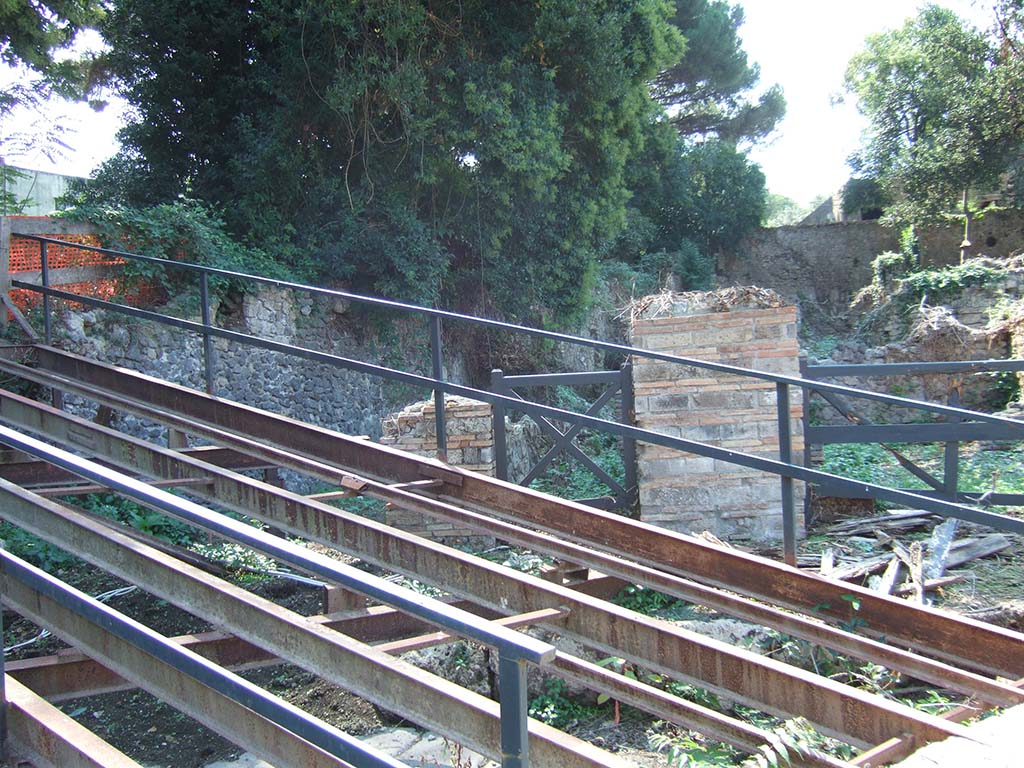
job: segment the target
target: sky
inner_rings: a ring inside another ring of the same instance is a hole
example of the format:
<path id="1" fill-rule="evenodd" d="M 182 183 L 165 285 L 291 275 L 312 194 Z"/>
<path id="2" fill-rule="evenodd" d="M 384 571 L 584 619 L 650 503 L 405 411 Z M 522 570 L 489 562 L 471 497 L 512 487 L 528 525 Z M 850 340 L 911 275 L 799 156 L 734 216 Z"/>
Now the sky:
<path id="1" fill-rule="evenodd" d="M 747 23 L 739 31 L 750 60 L 760 65 L 762 85 L 781 84 L 788 103 L 787 115 L 769 141 L 752 149 L 751 156 L 765 171 L 769 191 L 790 197 L 802 205 L 838 190 L 850 175 L 845 161 L 859 145 L 864 122 L 851 99 L 834 106 L 833 97 L 841 93 L 845 65 L 870 34 L 898 27 L 918 10 L 921 0 L 859 0 L 855 3 L 836 0 L 732 0 L 744 8 Z M 97 113 L 84 104 L 53 104 L 45 115 L 20 115 L 0 127 L 0 138 L 34 121 L 58 121 L 69 129 L 65 141 L 72 147 L 52 161 L 42 154 L 6 157 L 7 163 L 72 175 L 88 175 L 94 167 L 117 151 L 116 132 L 121 123 L 123 106 L 116 103 Z M 936 4 L 948 7 L 984 29 L 991 24 L 986 0 L 939 0 Z"/>
<path id="2" fill-rule="evenodd" d="M 847 61 L 862 48 L 867 35 L 900 27 L 906 19 L 916 15 L 921 0 L 859 0 L 855 3 L 835 0 L 740 0 L 747 20 L 739 32 L 750 61 L 760 64 L 762 85 L 781 84 L 787 101 L 787 114 L 767 144 L 753 148 L 751 158 L 763 167 L 769 191 L 790 197 L 803 206 L 818 196 L 833 194 L 851 175 L 845 160 L 860 146 L 860 136 L 866 125 L 852 98 L 833 106 L 832 97 L 840 94 Z M 992 23 L 986 3 L 969 0 L 941 0 L 935 4 L 949 8 L 984 30 Z"/>

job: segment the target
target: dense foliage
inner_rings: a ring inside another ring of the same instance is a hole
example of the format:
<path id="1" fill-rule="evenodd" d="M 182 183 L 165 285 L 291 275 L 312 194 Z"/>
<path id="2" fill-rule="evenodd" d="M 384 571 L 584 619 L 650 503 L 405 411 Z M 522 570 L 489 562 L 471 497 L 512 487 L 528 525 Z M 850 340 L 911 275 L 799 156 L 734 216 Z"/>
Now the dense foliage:
<path id="1" fill-rule="evenodd" d="M 99 0 L 34 0 L 30 2 L 7 0 L 0 3 L 0 62 L 12 67 L 26 67 L 47 77 L 49 84 L 65 94 L 71 94 L 81 85 L 83 73 L 81 61 L 65 57 L 57 57 L 57 53 L 68 46 L 79 31 L 95 26 L 103 16 L 103 3 Z M 0 95 L 0 112 L 13 105 L 10 99 L 17 91 L 2 91 Z"/>
<path id="2" fill-rule="evenodd" d="M 761 135 L 773 125 L 782 103 L 774 98 L 774 120 L 741 97 L 758 80 L 735 36 L 742 15 L 726 3 L 655 0 L 548 0 L 538 3 L 388 1 L 307 3 L 294 0 L 115 0 L 102 27 L 111 48 L 106 60 L 135 113 L 120 137 L 124 148 L 77 198 L 81 204 L 146 208 L 189 197 L 220 213 L 229 233 L 305 278 L 345 280 L 353 289 L 428 303 L 465 303 L 519 317 L 542 312 L 565 322 L 586 303 L 600 260 L 662 254 L 683 274 L 706 277 L 712 253 L 760 216 L 764 177 L 735 149 L 734 140 Z M 680 137 L 649 89 L 656 77 L 662 102 L 704 117 L 684 125 L 675 111 L 677 127 L 692 135 Z M 639 220 L 645 229 L 635 248 L 622 247 L 622 233 Z M 755 210 L 749 217 L 728 214 L 748 200 Z M 703 33 L 712 28 L 723 30 L 720 47 Z M 727 138 L 695 142 L 693 132 Z"/>
<path id="3" fill-rule="evenodd" d="M 1008 46 L 999 46 L 948 10 L 928 4 L 900 29 L 868 37 L 864 49 L 851 60 L 846 75 L 846 88 L 857 96 L 859 108 L 870 120 L 865 146 L 853 160 L 857 171 L 879 182 L 883 193 L 893 200 L 889 211 L 903 221 L 921 223 L 957 207 L 966 190 L 993 183 L 1021 142 L 1021 125 L 1009 113 L 1016 108 L 1023 79 L 1006 67 Z"/>

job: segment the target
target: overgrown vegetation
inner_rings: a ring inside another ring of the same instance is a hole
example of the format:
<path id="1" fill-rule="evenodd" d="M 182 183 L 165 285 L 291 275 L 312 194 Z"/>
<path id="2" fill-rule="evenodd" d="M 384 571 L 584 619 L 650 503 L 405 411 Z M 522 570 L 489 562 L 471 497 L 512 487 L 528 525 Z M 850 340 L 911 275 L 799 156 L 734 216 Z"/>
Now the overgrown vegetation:
<path id="1" fill-rule="evenodd" d="M 687 288 L 707 284 L 715 251 L 760 222 L 764 179 L 737 146 L 769 134 L 786 107 L 778 86 L 758 93 L 759 68 L 748 61 L 741 44 L 742 9 L 722 0 L 630 0 L 621 4 L 564 0 L 540 4 L 305 3 L 281 0 L 250 6 L 215 1 L 198 10 L 190 0 L 117 0 L 108 4 L 100 28 L 108 46 L 103 73 L 133 108 L 120 137 L 124 149 L 73 195 L 82 213 L 127 226 L 126 238 L 178 259 L 185 252 L 174 239 L 197 224 L 214 223 L 225 247 L 186 258 L 261 273 L 277 269 L 317 282 L 344 281 L 354 290 L 427 304 L 442 303 L 520 318 L 540 314 L 565 327 L 586 308 L 600 263 L 617 261 L 655 285 L 670 272 Z M 177 210 L 185 220 L 180 228 L 168 217 Z"/>

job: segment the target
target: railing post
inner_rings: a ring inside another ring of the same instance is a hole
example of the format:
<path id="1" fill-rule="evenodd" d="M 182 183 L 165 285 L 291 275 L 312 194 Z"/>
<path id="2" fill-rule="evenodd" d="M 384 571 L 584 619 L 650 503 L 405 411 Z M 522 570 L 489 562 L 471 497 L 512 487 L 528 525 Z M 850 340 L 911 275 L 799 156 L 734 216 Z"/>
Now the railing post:
<path id="1" fill-rule="evenodd" d="M 437 457 L 443 461 L 447 461 L 447 448 L 445 410 L 445 393 L 442 385 L 435 384 L 434 392 Z M 442 327 L 440 317 L 435 315 L 430 317 L 430 337 L 432 368 L 433 378 L 437 381 L 442 381 L 444 377 L 443 368 Z"/>
<path id="2" fill-rule="evenodd" d="M 633 367 L 631 362 L 627 361 L 620 368 L 621 379 L 620 384 L 620 420 L 624 425 L 633 426 L 635 419 L 635 404 L 633 382 Z M 627 437 L 622 437 L 622 456 L 624 467 L 624 473 L 625 487 L 630 495 L 627 500 L 630 504 L 635 503 L 638 494 L 636 443 L 635 439 Z"/>
<path id="3" fill-rule="evenodd" d="M 812 445 L 807 438 L 811 421 L 811 412 L 810 401 L 813 390 L 805 386 L 801 391 L 802 396 L 801 400 L 804 441 L 803 446 L 804 466 L 808 468 L 813 467 L 813 458 Z M 813 507 L 813 485 L 805 482 L 804 501 L 804 521 L 805 529 L 810 527 L 812 523 Z M 807 357 L 801 356 L 798 361 L 800 377 L 803 381 L 808 379 L 809 367 Z"/>
<path id="4" fill-rule="evenodd" d="M 959 441 L 946 441 L 944 448 L 944 467 L 943 482 L 944 490 L 951 502 L 956 502 L 957 498 L 959 482 Z M 953 407 L 960 407 L 959 389 L 954 386 L 950 391 L 947 400 L 947 404 Z M 961 422 L 959 417 L 949 416 L 948 423 L 952 424 Z"/>
<path id="5" fill-rule="evenodd" d="M 782 476 L 781 481 L 783 523 L 783 539 L 784 561 L 791 566 L 796 566 L 796 536 L 794 498 L 794 485 L 792 477 Z M 790 415 L 790 400 L 789 385 L 782 382 L 776 382 L 780 461 L 787 464 L 792 464 L 792 429 Z"/>
<path id="6" fill-rule="evenodd" d="M 5 675 L 4 655 L 0 649 L 0 761 L 6 761 L 8 754 L 8 705 L 4 680 Z M 3 612 L 0 608 L 0 637 L 3 637 Z"/>
<path id="7" fill-rule="evenodd" d="M 204 369 L 206 392 L 212 395 L 214 391 L 213 378 L 213 349 L 211 336 L 209 330 L 211 326 L 211 316 L 208 273 L 201 271 L 200 276 L 201 310 L 204 330 L 203 339 Z"/>
<path id="8" fill-rule="evenodd" d="M 43 301 L 44 323 L 44 341 L 49 347 L 52 343 L 51 300 L 49 294 L 44 292 Z M 44 241 L 40 242 L 41 272 L 42 285 L 44 289 L 50 288 L 49 274 L 48 251 L 48 243 Z"/>
<path id="9" fill-rule="evenodd" d="M 499 658 L 500 715 L 502 768 L 525 768 L 529 765 L 528 752 L 528 719 L 527 674 L 526 662 L 502 651 Z"/>
<path id="10" fill-rule="evenodd" d="M 495 459 L 495 475 L 497 479 L 508 481 L 508 473 L 507 439 L 505 425 L 505 407 L 503 403 L 497 402 L 492 405 L 492 413 Z M 491 392 L 502 395 L 506 394 L 505 390 L 503 370 L 494 368 L 491 372 Z"/>

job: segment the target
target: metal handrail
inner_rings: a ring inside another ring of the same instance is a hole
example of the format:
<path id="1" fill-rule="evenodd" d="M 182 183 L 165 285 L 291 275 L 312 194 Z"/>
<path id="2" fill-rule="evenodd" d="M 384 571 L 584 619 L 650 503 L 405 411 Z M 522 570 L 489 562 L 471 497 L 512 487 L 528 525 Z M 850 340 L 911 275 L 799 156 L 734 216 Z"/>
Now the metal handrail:
<path id="1" fill-rule="evenodd" d="M 805 388 L 811 386 L 806 379 L 634 347 L 626 345 L 562 333 L 380 298 L 195 264 L 148 256 L 94 246 L 75 244 L 43 236 L 12 233 L 12 237 L 19 237 L 43 243 L 59 244 L 102 253 L 124 259 L 152 263 L 207 275 L 302 291 L 312 294 L 344 299 L 358 303 L 442 319 L 447 319 L 562 342 L 713 371 Z M 1019 421 L 922 401 L 822 382 L 814 382 L 814 388 L 866 399 L 877 400 L 936 413 L 998 423 L 1008 423 L 1024 427 Z M 13 286 L 42 293 L 39 285 L 12 280 Z M 71 300 L 81 300 L 77 295 Z"/>
<path id="2" fill-rule="evenodd" d="M 545 665 L 553 661 L 557 652 L 554 646 L 509 628 L 494 624 L 467 611 L 395 584 L 256 528 L 109 468 L 0 425 L 0 442 L 115 491 L 149 507 L 157 509 L 185 522 L 264 553 L 279 561 L 370 597 L 453 633 L 496 648 L 499 652 L 500 707 L 503 768 L 520 768 L 528 762 L 526 671 L 525 664 Z"/>
<path id="3" fill-rule="evenodd" d="M 1024 437 L 1024 422 L 950 406 L 905 398 L 802 378 L 732 366 L 445 311 L 281 280 L 96 247 L 74 244 L 78 247 L 128 260 L 136 260 L 194 272 L 200 275 L 203 323 L 182 319 L 48 287 L 44 257 L 43 286 L 12 279 L 11 285 L 42 294 L 45 300 L 59 298 L 195 332 L 204 337 L 207 390 L 212 393 L 212 354 L 209 338 L 216 337 L 434 390 L 436 402 L 447 392 L 536 415 L 540 415 L 656 445 L 716 459 L 779 476 L 782 488 L 784 551 L 785 560 L 794 565 L 796 540 L 793 481 L 820 483 L 952 517 L 1024 534 L 1024 521 L 1010 517 L 909 492 L 845 478 L 793 464 L 789 407 L 791 386 L 890 403 L 940 414 L 959 420 L 997 424 Z M 447 319 L 693 367 L 776 383 L 777 411 L 780 439 L 780 460 L 769 459 L 610 421 L 445 381 L 441 372 L 440 319 Z M 330 296 L 431 317 L 433 377 L 429 377 L 270 340 L 214 326 L 210 321 L 208 279 L 212 275 Z M 40 242 L 43 257 L 48 243 L 68 244 L 55 238 L 12 234 Z M 436 408 L 439 449 L 445 432 L 444 407 Z"/>

